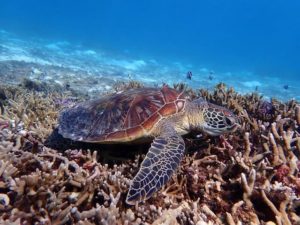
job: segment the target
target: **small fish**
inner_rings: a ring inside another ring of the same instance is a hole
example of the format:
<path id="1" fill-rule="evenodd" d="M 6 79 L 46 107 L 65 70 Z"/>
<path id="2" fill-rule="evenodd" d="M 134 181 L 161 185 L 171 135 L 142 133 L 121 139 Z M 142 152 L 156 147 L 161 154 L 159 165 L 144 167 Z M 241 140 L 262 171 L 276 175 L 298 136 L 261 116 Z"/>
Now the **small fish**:
<path id="1" fill-rule="evenodd" d="M 289 85 L 285 84 L 287 85 L 285 85 L 282 87 L 286 90 L 289 89 Z"/>
<path id="2" fill-rule="evenodd" d="M 260 117 L 264 118 L 265 119 L 271 119 L 274 115 L 276 111 L 276 109 L 272 103 L 272 101 L 260 100 L 258 103 L 257 111 L 257 115 Z"/>
<path id="3" fill-rule="evenodd" d="M 188 71 L 186 75 L 186 78 L 190 80 L 192 79 L 192 72 L 190 71 Z"/>
<path id="4" fill-rule="evenodd" d="M 209 80 L 213 80 L 215 78 L 213 76 L 214 72 L 212 71 L 210 71 L 208 78 Z"/>

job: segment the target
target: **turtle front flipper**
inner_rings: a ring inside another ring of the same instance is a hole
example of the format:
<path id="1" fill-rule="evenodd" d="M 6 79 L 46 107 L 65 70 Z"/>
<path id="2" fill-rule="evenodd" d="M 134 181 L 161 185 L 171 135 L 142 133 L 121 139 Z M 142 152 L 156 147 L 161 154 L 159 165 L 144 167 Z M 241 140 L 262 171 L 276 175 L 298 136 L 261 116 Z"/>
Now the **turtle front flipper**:
<path id="1" fill-rule="evenodd" d="M 151 145 L 150 149 L 142 163 L 140 169 L 134 178 L 130 187 L 126 200 L 127 204 L 133 205 L 137 202 L 140 202 L 149 198 L 164 185 L 168 182 L 170 178 L 173 173 L 177 168 L 184 154 L 185 149 L 185 145 L 183 140 L 181 136 L 177 134 L 173 128 L 168 126 L 160 136 L 156 137 Z"/>

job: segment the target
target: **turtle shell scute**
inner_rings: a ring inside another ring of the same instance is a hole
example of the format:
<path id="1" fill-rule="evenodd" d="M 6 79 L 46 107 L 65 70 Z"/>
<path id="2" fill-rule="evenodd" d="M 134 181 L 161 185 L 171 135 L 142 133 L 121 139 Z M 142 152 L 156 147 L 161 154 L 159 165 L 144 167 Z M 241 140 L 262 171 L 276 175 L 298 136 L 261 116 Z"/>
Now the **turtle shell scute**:
<path id="1" fill-rule="evenodd" d="M 184 94 L 165 86 L 161 89 L 153 88 L 143 88 L 135 89 L 98 99 L 81 103 L 74 107 L 66 110 L 62 112 L 59 118 L 59 133 L 65 137 L 73 140 L 89 142 L 119 141 L 117 140 L 127 141 L 142 137 L 146 132 L 150 131 L 157 122 L 169 116 L 184 110 L 184 106 L 187 99 Z"/>

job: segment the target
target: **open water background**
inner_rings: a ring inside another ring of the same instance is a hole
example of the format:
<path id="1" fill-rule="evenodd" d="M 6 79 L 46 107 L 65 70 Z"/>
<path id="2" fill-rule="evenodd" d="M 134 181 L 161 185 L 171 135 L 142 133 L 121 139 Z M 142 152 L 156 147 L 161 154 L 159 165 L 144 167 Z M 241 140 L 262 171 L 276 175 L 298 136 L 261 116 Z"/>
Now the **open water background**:
<path id="1" fill-rule="evenodd" d="M 58 0 L 47 0 L 43 1 L 33 0 L 0 0 L 0 46 L 0 60 L 12 59 L 21 60 L 32 58 L 37 62 L 41 59 L 50 63 L 60 62 L 63 57 L 68 57 L 68 61 L 64 62 L 63 66 L 78 66 L 78 61 L 84 62 L 80 67 L 93 71 L 97 66 L 106 65 L 117 66 L 121 74 L 131 74 L 136 79 L 149 83 L 160 82 L 186 82 L 194 87 L 205 86 L 209 88 L 222 80 L 242 92 L 257 90 L 268 97 L 276 96 L 282 99 L 295 98 L 299 100 L 300 68 L 300 1 L 294 0 L 285 1 L 281 0 L 255 0 L 251 1 L 241 0 L 209 0 L 205 1 L 195 0 L 186 1 L 174 0 L 154 0 L 150 1 L 142 0 L 88 0 L 84 1 Z M 185 75 L 188 70 L 193 72 L 192 81 L 186 80 Z M 44 54 L 39 55 L 31 53 L 37 49 Z M 212 74 L 213 80 L 208 80 L 208 74 Z M 106 75 L 103 66 L 101 72 Z"/>

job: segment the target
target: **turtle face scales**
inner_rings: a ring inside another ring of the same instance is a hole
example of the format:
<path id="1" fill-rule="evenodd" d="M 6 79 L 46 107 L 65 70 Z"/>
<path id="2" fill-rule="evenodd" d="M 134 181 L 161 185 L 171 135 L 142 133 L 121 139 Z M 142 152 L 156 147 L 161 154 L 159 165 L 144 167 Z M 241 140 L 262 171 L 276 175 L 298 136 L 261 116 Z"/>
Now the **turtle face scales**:
<path id="1" fill-rule="evenodd" d="M 239 125 L 238 124 L 237 117 L 229 110 L 223 107 L 222 107 L 209 103 L 207 108 L 203 109 L 203 113 L 204 123 L 202 127 L 202 130 L 206 133 L 213 136 L 217 136 L 222 134 L 231 132 L 235 130 Z"/>

